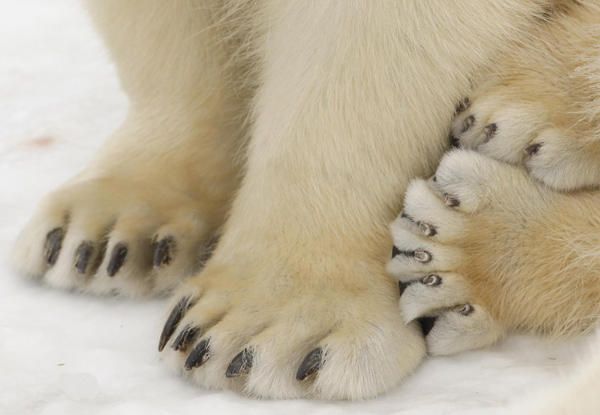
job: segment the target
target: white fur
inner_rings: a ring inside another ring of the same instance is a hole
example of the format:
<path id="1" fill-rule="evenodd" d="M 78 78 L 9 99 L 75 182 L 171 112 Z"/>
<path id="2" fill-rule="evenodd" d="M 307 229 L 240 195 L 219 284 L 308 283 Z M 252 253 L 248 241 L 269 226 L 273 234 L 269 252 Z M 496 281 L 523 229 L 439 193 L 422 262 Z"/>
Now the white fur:
<path id="1" fill-rule="evenodd" d="M 600 413 L 600 395 L 598 391 L 600 387 L 600 354 L 598 350 L 600 346 L 600 337 L 596 336 L 594 340 L 590 342 L 589 349 L 581 356 L 579 365 L 575 372 L 567 376 L 555 385 L 548 385 L 514 404 L 506 413 L 517 415 L 591 415 Z"/>
<path id="2" fill-rule="evenodd" d="M 536 25 L 551 0 L 446 2 L 365 0 L 310 2 L 301 0 L 221 1 L 94 0 L 87 3 L 117 65 L 122 84 L 131 101 L 130 116 L 83 173 L 50 196 L 23 233 L 14 258 L 18 269 L 60 288 L 135 296 L 159 293 L 178 285 L 193 269 L 201 255 L 189 246 L 205 244 L 213 233 L 222 233 L 218 247 L 201 274 L 176 291 L 172 306 L 184 296 L 195 299 L 173 336 L 189 324 L 200 328 L 202 337 L 211 339 L 211 354 L 204 366 L 185 373 L 185 377 L 205 388 L 230 389 L 255 396 L 285 398 L 305 396 L 328 399 L 362 399 L 376 396 L 395 386 L 418 365 L 426 350 L 415 323 L 406 325 L 397 309 L 397 284 L 386 275 L 384 266 L 390 243 L 386 225 L 398 212 L 402 194 L 413 177 L 430 175 L 447 147 L 446 133 L 455 103 L 469 91 L 473 82 L 487 77 L 493 64 Z M 98 268 L 79 280 L 73 273 L 73 251 L 81 234 L 109 247 Z M 155 238 L 166 230 L 175 235 L 185 248 L 176 253 L 183 265 L 150 270 Z M 67 232 L 58 262 L 51 267 L 40 260 L 46 234 L 58 226 Z M 305 355 L 318 346 L 324 350 L 324 364 L 317 375 L 299 384 L 293 377 Z M 230 360 L 244 348 L 254 349 L 255 362 L 249 374 L 233 379 L 223 377 Z M 111 249 L 120 242 L 129 245 L 128 258 L 114 277 L 105 275 Z M 164 353 L 180 372 L 190 349 Z M 181 217 L 192 217 L 190 227 Z"/>

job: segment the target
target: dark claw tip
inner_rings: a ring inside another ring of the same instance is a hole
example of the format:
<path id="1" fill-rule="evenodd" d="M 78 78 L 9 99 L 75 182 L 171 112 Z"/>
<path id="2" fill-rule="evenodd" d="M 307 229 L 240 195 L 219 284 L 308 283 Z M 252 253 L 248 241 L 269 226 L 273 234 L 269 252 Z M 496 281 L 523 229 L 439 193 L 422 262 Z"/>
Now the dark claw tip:
<path id="1" fill-rule="evenodd" d="M 401 213 L 401 217 L 405 219 L 406 219 L 411 222 L 415 222 L 415 220 L 408 214 L 407 214 L 404 209 Z"/>
<path id="2" fill-rule="evenodd" d="M 486 136 L 485 139 L 486 142 L 490 140 L 496 134 L 497 130 L 497 124 L 495 123 L 493 123 L 488 125 L 484 128 L 484 132 Z"/>
<path id="3" fill-rule="evenodd" d="M 121 268 L 125 262 L 127 257 L 128 251 L 127 245 L 123 243 L 119 243 L 114 246 L 111 257 L 110 261 L 107 268 L 107 273 L 109 277 L 113 277 Z"/>
<path id="4" fill-rule="evenodd" d="M 234 357 L 234 358 L 227 369 L 226 374 L 226 378 L 233 378 L 250 373 L 253 363 L 253 355 L 252 351 L 248 349 L 244 349 L 244 350 Z"/>
<path id="5" fill-rule="evenodd" d="M 83 241 L 79 246 L 76 251 L 75 256 L 75 267 L 78 273 L 81 275 L 85 274 L 88 265 L 93 253 L 94 248 L 93 247 L 93 243 L 89 241 Z"/>
<path id="6" fill-rule="evenodd" d="M 323 350 L 319 347 L 310 352 L 303 361 L 300 366 L 296 376 L 296 380 L 302 381 L 318 371 L 323 365 Z"/>
<path id="7" fill-rule="evenodd" d="M 464 133 L 470 129 L 475 123 L 475 117 L 472 115 L 470 115 L 464 120 L 462 128 L 462 133 Z"/>
<path id="8" fill-rule="evenodd" d="M 209 339 L 205 339 L 200 342 L 192 351 L 189 355 L 184 365 L 184 369 L 188 371 L 201 366 L 209 359 L 210 355 L 210 350 Z"/>
<path id="9" fill-rule="evenodd" d="M 446 194 L 445 197 L 445 203 L 447 206 L 454 207 L 460 206 L 460 201 L 457 199 Z"/>
<path id="10" fill-rule="evenodd" d="M 421 249 L 416 249 L 413 253 L 414 258 L 418 261 L 422 263 L 429 263 L 432 259 L 432 257 L 431 253 L 425 250 Z"/>
<path id="11" fill-rule="evenodd" d="M 466 97 L 457 104 L 455 108 L 455 114 L 458 114 L 462 112 L 468 108 L 470 104 L 470 99 L 467 97 Z"/>
<path id="12" fill-rule="evenodd" d="M 182 352 L 186 351 L 190 344 L 194 342 L 200 332 L 199 327 L 194 327 L 186 326 L 178 335 L 174 341 L 172 347 L 173 351 L 182 351 Z"/>
<path id="13" fill-rule="evenodd" d="M 44 254 L 47 264 L 51 266 L 55 264 L 61 249 L 64 236 L 64 230 L 61 228 L 56 228 L 47 233 L 46 242 Z"/>
<path id="14" fill-rule="evenodd" d="M 176 305 L 170 314 L 165 324 L 162 332 L 160 338 L 158 350 L 161 351 L 163 350 L 167 342 L 174 332 L 177 326 L 187 311 L 191 307 L 190 298 L 188 297 L 183 297 Z"/>
<path id="15" fill-rule="evenodd" d="M 539 150 L 542 146 L 541 142 L 536 144 L 534 144 L 524 149 L 525 154 L 528 156 L 532 156 L 538 153 Z"/>
<path id="16" fill-rule="evenodd" d="M 422 279 L 422 284 L 432 287 L 439 286 L 442 282 L 442 278 L 437 275 L 428 275 Z"/>
<path id="17" fill-rule="evenodd" d="M 460 146 L 460 142 L 458 138 L 456 137 L 451 133 L 450 133 L 448 137 L 449 143 L 451 148 L 456 148 Z"/>
<path id="18" fill-rule="evenodd" d="M 437 229 L 433 225 L 423 222 L 419 222 L 418 224 L 420 229 L 423 233 L 425 235 L 429 237 L 434 237 L 437 233 Z"/>
<path id="19" fill-rule="evenodd" d="M 461 308 L 459 309 L 459 313 L 465 316 L 467 316 L 471 314 L 474 310 L 474 308 L 470 305 L 466 304 L 468 305 L 465 305 Z"/>
<path id="20" fill-rule="evenodd" d="M 170 236 L 167 236 L 160 240 L 157 247 L 155 252 L 153 266 L 157 268 L 169 265 L 171 263 L 176 248 L 176 244 L 174 238 Z"/>
<path id="21" fill-rule="evenodd" d="M 419 324 L 420 322 L 422 332 L 424 336 L 426 336 L 430 333 L 434 326 L 437 319 L 437 317 L 423 317 L 418 319 Z"/>

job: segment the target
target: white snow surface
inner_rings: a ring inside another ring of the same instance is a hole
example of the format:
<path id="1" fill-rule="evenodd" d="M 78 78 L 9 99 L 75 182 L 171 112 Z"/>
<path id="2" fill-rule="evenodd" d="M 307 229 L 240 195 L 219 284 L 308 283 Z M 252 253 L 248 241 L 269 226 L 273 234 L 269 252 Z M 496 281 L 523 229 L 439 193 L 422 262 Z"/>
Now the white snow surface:
<path id="1" fill-rule="evenodd" d="M 140 302 L 98 298 L 51 290 L 20 277 L 10 267 L 10 253 L 17 234 L 32 214 L 39 199 L 85 166 L 98 146 L 124 119 L 128 106 L 127 99 L 120 89 L 114 68 L 81 5 L 75 0 L 0 0 L 0 414 L 299 414 L 487 414 L 506 413 L 508 404 L 523 397 L 529 391 L 554 382 L 572 370 L 584 342 L 554 345 L 527 336 L 513 336 L 492 348 L 453 356 L 427 359 L 416 372 L 395 390 L 378 399 L 358 403 L 299 400 L 275 401 L 249 399 L 227 392 L 207 392 L 187 384 L 164 367 L 157 351 L 157 340 L 165 315 L 166 299 Z"/>

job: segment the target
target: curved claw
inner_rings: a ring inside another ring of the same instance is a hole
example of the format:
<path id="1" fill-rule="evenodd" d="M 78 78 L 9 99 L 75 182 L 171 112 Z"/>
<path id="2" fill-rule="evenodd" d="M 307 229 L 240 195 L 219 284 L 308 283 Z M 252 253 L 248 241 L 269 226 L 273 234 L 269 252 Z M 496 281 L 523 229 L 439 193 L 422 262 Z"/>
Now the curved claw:
<path id="1" fill-rule="evenodd" d="M 62 246 L 62 242 L 65 234 L 63 228 L 56 228 L 47 233 L 45 248 L 44 253 L 47 265 L 51 266 L 55 264 L 59 254 Z"/>
<path id="2" fill-rule="evenodd" d="M 539 143 L 531 145 L 524 149 L 524 153 L 529 157 L 530 157 L 538 153 L 540 148 L 542 147 L 542 143 Z"/>
<path id="3" fill-rule="evenodd" d="M 456 207 L 460 206 L 460 201 L 457 199 L 447 194 L 444 197 L 446 206 L 452 207 Z"/>
<path id="4" fill-rule="evenodd" d="M 470 105 L 470 99 L 467 97 L 465 97 L 456 105 L 455 110 L 455 115 L 456 115 L 466 110 Z"/>
<path id="5" fill-rule="evenodd" d="M 209 359 L 210 355 L 210 348 L 209 339 L 204 339 L 195 347 L 189 355 L 184 365 L 184 369 L 188 371 L 201 366 Z"/>
<path id="6" fill-rule="evenodd" d="M 300 366 L 296 376 L 296 380 L 302 381 L 304 380 L 313 374 L 319 371 L 323 364 L 323 348 L 319 347 L 310 352 L 303 361 Z"/>
<path id="7" fill-rule="evenodd" d="M 194 327 L 186 326 L 178 335 L 174 341 L 171 348 L 175 351 L 186 351 L 189 345 L 192 344 L 200 333 L 200 329 L 198 327 Z"/>
<path id="8" fill-rule="evenodd" d="M 158 350 L 161 351 L 163 350 L 167 342 L 174 332 L 177 326 L 187 311 L 192 305 L 190 301 L 190 297 L 183 297 L 176 305 L 169 316 L 164 326 L 160 337 Z"/>
<path id="9" fill-rule="evenodd" d="M 237 377 L 241 375 L 250 373 L 253 363 L 253 352 L 249 349 L 244 349 L 244 350 L 234 357 L 234 358 L 227 369 L 226 374 L 226 378 L 232 378 Z"/>
<path id="10" fill-rule="evenodd" d="M 76 251 L 75 258 L 75 267 L 78 273 L 81 275 L 85 274 L 87 268 L 90 260 L 92 256 L 94 248 L 92 242 L 88 241 L 85 241 L 80 244 Z"/>
<path id="11" fill-rule="evenodd" d="M 110 261 L 107 268 L 107 273 L 109 277 L 113 277 L 121 268 L 127 259 L 128 249 L 127 245 L 123 243 L 119 243 L 114 246 L 111 257 Z"/>
<path id="12" fill-rule="evenodd" d="M 159 242 L 155 252 L 153 264 L 154 268 L 158 268 L 169 265 L 173 259 L 174 254 L 176 247 L 176 242 L 172 236 L 166 236 Z"/>

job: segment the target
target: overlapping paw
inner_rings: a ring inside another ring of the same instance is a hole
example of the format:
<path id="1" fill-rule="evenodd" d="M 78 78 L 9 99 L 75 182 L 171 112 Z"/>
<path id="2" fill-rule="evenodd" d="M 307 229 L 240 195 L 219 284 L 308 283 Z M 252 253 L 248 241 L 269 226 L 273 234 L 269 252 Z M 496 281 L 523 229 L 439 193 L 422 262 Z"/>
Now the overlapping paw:
<path id="1" fill-rule="evenodd" d="M 572 116 L 564 116 L 565 111 L 546 102 L 553 99 L 543 96 L 536 103 L 535 96 L 525 99 L 514 92 L 514 88 L 491 87 L 482 89 L 471 99 L 465 98 L 457 107 L 456 115 L 451 127 L 451 136 L 453 143 L 461 147 L 474 150 L 497 160 L 520 166 L 525 166 L 532 176 L 549 187 L 558 190 L 571 190 L 600 186 L 600 142 L 589 128 L 583 127 L 588 124 L 587 120 L 578 120 Z"/>
<path id="2" fill-rule="evenodd" d="M 481 223 L 477 216 L 496 208 L 502 194 L 501 186 L 496 186 L 506 172 L 496 162 L 476 153 L 460 150 L 446 155 L 434 177 L 428 180 L 414 180 L 407 191 L 403 211 L 392 224 L 394 245 L 387 269 L 400 282 L 401 290 L 400 307 L 405 323 L 417 320 L 421 322 L 430 354 L 443 355 L 490 345 L 502 335 L 503 328 L 493 315 L 488 305 L 488 301 L 471 279 L 469 252 L 465 250 L 465 239 L 473 239 L 474 233 L 484 234 L 486 229 L 477 229 Z"/>

